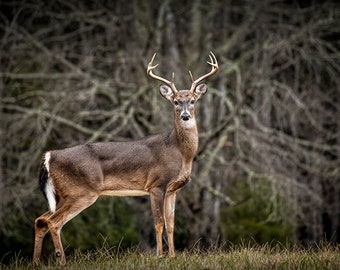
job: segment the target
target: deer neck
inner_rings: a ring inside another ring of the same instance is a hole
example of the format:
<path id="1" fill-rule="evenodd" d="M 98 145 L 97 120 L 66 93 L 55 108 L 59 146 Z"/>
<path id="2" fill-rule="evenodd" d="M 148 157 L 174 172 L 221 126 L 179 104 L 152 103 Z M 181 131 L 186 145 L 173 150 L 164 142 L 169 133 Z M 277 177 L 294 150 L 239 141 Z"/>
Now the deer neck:
<path id="1" fill-rule="evenodd" d="M 188 162 L 192 162 L 192 161 L 196 154 L 198 146 L 198 134 L 196 122 L 195 117 L 191 117 L 188 121 L 184 121 L 180 119 L 176 118 L 175 119 L 175 125 L 174 132 L 175 140 L 174 140 L 176 144 L 180 150 L 185 161 Z"/>

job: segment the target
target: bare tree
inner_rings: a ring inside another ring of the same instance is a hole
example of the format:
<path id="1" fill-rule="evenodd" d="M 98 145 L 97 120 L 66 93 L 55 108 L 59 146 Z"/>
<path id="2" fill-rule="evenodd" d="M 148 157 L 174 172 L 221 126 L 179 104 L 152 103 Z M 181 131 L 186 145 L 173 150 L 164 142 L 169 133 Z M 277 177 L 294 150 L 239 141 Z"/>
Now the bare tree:
<path id="1" fill-rule="evenodd" d="M 200 239 L 202 247 L 226 238 L 220 224 L 221 209 L 240 203 L 232 191 L 236 188 L 236 182 L 241 181 L 253 192 L 263 185 L 270 186 L 270 192 L 263 194 L 267 199 L 268 221 L 284 221 L 296 229 L 296 239 L 308 242 L 321 240 L 325 235 L 333 242 L 339 241 L 339 120 L 339 45 L 336 35 L 340 32 L 337 14 L 339 7 L 337 3 L 330 1 L 309 4 L 266 1 L 260 4 L 249 0 L 236 5 L 230 1 L 213 1 L 208 3 L 198 0 L 178 5 L 177 1 L 164 1 L 160 4 L 136 1 L 99 3 L 95 1 L 84 3 L 51 0 L 47 5 L 33 1 L 1 3 L 1 76 L 3 87 L 1 104 L 2 152 L 2 184 L 5 191 L 0 198 L 4 217 L 18 212 L 29 225 L 40 209 L 28 216 L 27 207 L 42 199 L 34 184 L 41 154 L 47 149 L 64 147 L 87 142 L 136 139 L 172 126 L 161 113 L 167 105 L 157 101 L 153 94 L 158 85 L 149 83 L 145 73 L 146 61 L 155 51 L 162 56 L 161 73 L 169 79 L 173 70 L 177 75 L 186 73 L 179 65 L 180 59 L 183 66 L 189 66 L 194 75 L 203 73 L 200 63 L 205 60 L 200 57 L 212 49 L 221 63 L 220 72 L 209 84 L 209 93 L 205 98 L 205 106 L 199 106 L 197 113 L 200 145 L 193 169 L 193 185 L 189 185 L 180 195 L 178 209 L 185 217 L 189 242 L 192 246 Z M 175 78 L 180 88 L 189 83 L 187 74 Z M 2 233 L 13 231 L 8 224 L 1 227 Z M 149 246 L 148 231 L 144 231 L 144 243 Z M 145 206 L 134 201 L 128 201 L 137 208 Z"/>

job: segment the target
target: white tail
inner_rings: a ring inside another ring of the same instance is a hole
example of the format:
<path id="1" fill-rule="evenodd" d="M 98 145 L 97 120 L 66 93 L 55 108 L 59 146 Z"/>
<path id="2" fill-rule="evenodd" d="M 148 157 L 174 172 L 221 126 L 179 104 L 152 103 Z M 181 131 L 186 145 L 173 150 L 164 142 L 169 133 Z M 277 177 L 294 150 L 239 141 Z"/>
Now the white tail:
<path id="1" fill-rule="evenodd" d="M 191 74 L 192 84 L 190 90 L 177 90 L 174 84 L 174 74 L 171 82 L 156 75 L 152 71 L 158 66 L 152 64 L 155 57 L 155 54 L 147 67 L 147 74 L 151 77 L 164 83 L 160 88 L 161 95 L 173 104 L 175 118 L 174 127 L 171 131 L 157 134 L 136 141 L 128 142 L 93 143 L 47 152 L 44 156 L 40 169 L 39 183 L 48 201 L 50 209 L 35 220 L 35 242 L 33 260 L 35 264 L 39 263 L 44 236 L 50 230 L 59 264 L 65 264 L 66 260 L 60 237 L 60 232 L 64 224 L 96 201 L 100 195 L 119 196 L 140 196 L 149 195 L 156 233 L 157 249 L 157 256 L 163 256 L 162 237 L 165 224 L 168 241 L 170 256 L 175 256 L 173 236 L 174 226 L 176 196 L 179 191 L 190 179 L 192 165 L 198 146 L 198 135 L 195 114 L 195 102 L 206 93 L 207 88 L 206 84 L 198 84 L 204 79 L 214 74 L 218 69 L 217 60 L 211 52 L 209 65 L 213 68 L 208 74 L 201 76 L 198 80 L 194 80 Z"/>
<path id="2" fill-rule="evenodd" d="M 45 181 L 45 183 L 40 183 L 44 186 L 45 186 L 42 191 L 43 191 L 45 195 L 48 202 L 49 208 L 52 213 L 54 213 L 56 210 L 56 204 L 57 204 L 56 200 L 55 189 L 52 182 L 51 178 L 49 176 L 49 166 L 50 156 L 50 152 L 46 152 L 44 158 L 43 157 L 44 162 L 43 165 L 44 165 L 47 172 L 47 178 L 45 179 L 40 179 L 40 181 Z"/>

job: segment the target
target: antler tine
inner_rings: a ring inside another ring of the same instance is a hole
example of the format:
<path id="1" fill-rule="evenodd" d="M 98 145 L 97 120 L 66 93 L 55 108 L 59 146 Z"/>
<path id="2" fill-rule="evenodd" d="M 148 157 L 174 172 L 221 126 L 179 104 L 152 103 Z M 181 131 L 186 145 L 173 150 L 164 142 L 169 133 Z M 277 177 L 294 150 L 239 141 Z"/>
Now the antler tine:
<path id="1" fill-rule="evenodd" d="M 209 56 L 211 62 L 208 61 L 207 63 L 209 63 L 209 64 L 218 68 L 218 65 L 216 57 L 211 50 Z"/>
<path id="2" fill-rule="evenodd" d="M 190 70 L 189 69 L 189 73 L 192 83 L 194 83 L 194 79 L 192 74 Z"/>
<path id="3" fill-rule="evenodd" d="M 154 74 L 153 71 L 158 65 L 159 64 L 153 65 L 154 58 L 155 59 L 156 54 L 155 52 L 151 60 L 148 65 L 147 70 L 147 75 L 166 84 L 170 86 L 174 93 L 177 93 L 178 91 L 175 86 L 174 81 L 174 71 L 172 74 L 172 81 L 170 81 L 166 79 Z"/>
<path id="4" fill-rule="evenodd" d="M 192 75 L 191 71 L 189 71 L 190 76 L 192 81 L 192 85 L 190 90 L 192 93 L 195 89 L 198 83 L 207 78 L 213 75 L 217 72 L 219 68 L 217 60 L 215 56 L 211 50 L 209 56 L 210 61 L 207 61 L 208 64 L 211 65 L 211 71 L 208 73 L 202 76 L 196 80 L 195 81 Z"/>

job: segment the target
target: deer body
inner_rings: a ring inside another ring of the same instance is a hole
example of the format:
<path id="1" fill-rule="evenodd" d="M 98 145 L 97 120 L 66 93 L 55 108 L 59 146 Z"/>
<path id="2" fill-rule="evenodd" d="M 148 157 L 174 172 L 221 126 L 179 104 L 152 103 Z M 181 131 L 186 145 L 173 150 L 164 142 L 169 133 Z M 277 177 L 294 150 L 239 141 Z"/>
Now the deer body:
<path id="1" fill-rule="evenodd" d="M 164 224 L 168 235 L 169 255 L 175 256 L 173 237 L 176 194 L 190 179 L 192 165 L 198 146 L 198 136 L 194 108 L 194 104 L 206 91 L 206 84 L 196 85 L 198 81 L 211 75 L 217 71 L 217 62 L 214 55 L 211 59 L 212 71 L 198 80 L 193 81 L 194 87 L 190 90 L 177 91 L 173 83 L 154 75 L 151 71 L 157 66 L 152 66 L 153 57 L 148 67 L 148 75 L 167 84 L 161 86 L 160 93 L 174 105 L 174 130 L 149 136 L 139 140 L 126 142 L 90 143 L 60 150 L 49 151 L 44 154 L 40 168 L 39 183 L 51 209 L 36 219 L 35 224 L 35 242 L 33 258 L 33 263 L 39 264 L 43 241 L 45 234 L 50 231 L 54 245 L 57 258 L 60 264 L 65 264 L 66 260 L 60 237 L 60 232 L 64 224 L 95 202 L 100 195 L 114 196 L 140 196 L 149 195 L 156 233 L 157 249 L 157 256 L 163 256 L 162 239 Z"/>
<path id="2" fill-rule="evenodd" d="M 150 190 L 156 187 L 160 188 L 166 192 L 173 182 L 181 181 L 180 177 L 189 178 L 190 174 L 193 157 L 196 152 L 198 143 L 197 131 L 194 127 L 193 130 L 180 131 L 187 135 L 183 142 L 176 138 L 176 130 L 151 136 L 132 142 L 120 142 L 98 143 L 86 144 L 60 150 L 50 151 L 45 154 L 50 156 L 48 161 L 49 165 L 49 174 L 54 183 L 55 189 L 60 191 L 58 196 L 62 197 L 66 197 L 67 193 L 74 194 L 74 189 L 68 186 L 73 185 L 78 189 L 84 186 L 87 193 L 89 186 L 94 193 L 99 195 L 120 196 L 136 196 L 149 195 Z M 184 156 L 179 149 L 185 149 Z M 63 196 L 63 186 L 67 187 Z M 43 163 L 45 167 L 45 158 Z M 184 143 L 183 147 L 179 146 Z"/>

